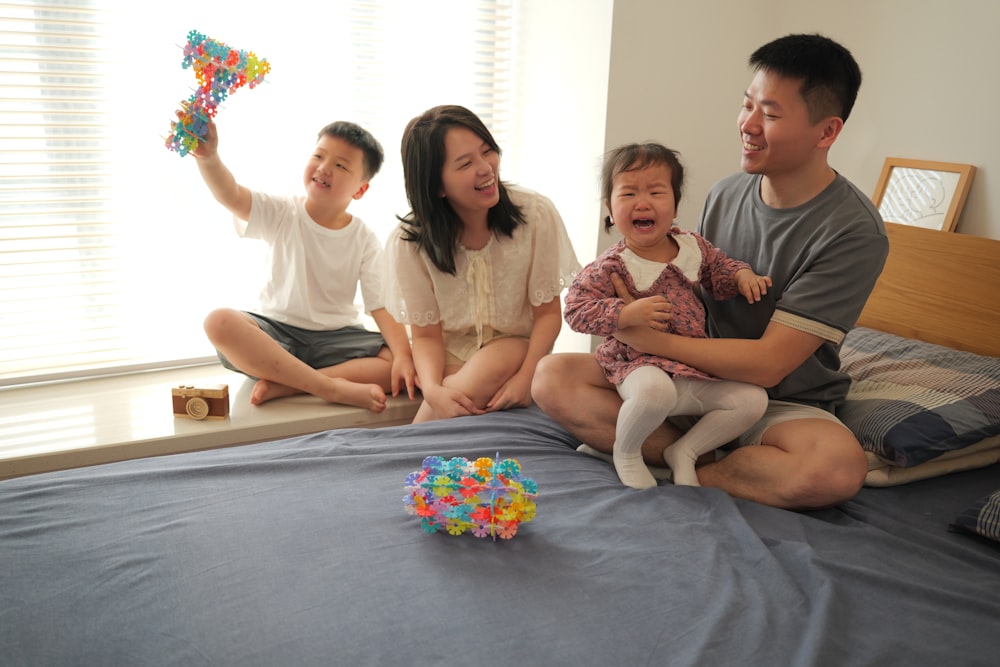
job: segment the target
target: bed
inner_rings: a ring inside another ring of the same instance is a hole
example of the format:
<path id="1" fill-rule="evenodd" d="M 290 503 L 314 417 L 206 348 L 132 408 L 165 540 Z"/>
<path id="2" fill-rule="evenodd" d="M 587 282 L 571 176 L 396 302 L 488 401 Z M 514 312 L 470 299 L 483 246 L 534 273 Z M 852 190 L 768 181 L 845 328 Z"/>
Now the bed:
<path id="1" fill-rule="evenodd" d="M 936 665 L 995 665 L 1000 654 L 1000 545 L 991 534 L 990 499 L 1000 486 L 999 467 L 982 459 L 900 480 L 885 474 L 840 507 L 795 513 L 735 499 L 715 489 L 661 485 L 642 492 L 622 486 L 610 464 L 574 452 L 577 442 L 535 407 L 505 413 L 413 426 L 339 430 L 252 445 L 122 462 L 0 481 L 0 662 L 5 665 Z M 940 344 L 987 360 L 1000 354 L 995 328 L 1000 319 L 1000 242 L 892 225 L 890 261 L 862 321 L 865 336 L 894 335 L 922 344 Z M 514 458 L 537 487 L 536 514 L 509 539 L 428 531 L 404 508 L 404 486 L 427 458 L 496 458 Z M 889 453 L 888 429 L 878 427 L 872 469 L 916 467 L 946 456 L 962 459 L 988 435 L 907 466 Z M 885 359 L 884 340 L 845 343 L 859 375 L 867 361 Z M 903 399 L 879 385 L 856 401 L 877 401 L 896 419 Z M 872 403 L 859 411 L 859 427 L 883 422 Z M 919 399 L 924 413 L 948 402 Z M 955 267 L 971 267 L 969 283 Z"/>

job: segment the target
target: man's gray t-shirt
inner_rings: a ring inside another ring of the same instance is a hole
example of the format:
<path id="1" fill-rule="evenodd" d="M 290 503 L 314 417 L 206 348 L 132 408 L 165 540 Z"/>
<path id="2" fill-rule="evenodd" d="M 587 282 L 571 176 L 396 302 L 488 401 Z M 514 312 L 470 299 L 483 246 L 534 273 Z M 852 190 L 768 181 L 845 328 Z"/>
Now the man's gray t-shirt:
<path id="1" fill-rule="evenodd" d="M 889 249 L 882 218 L 868 197 L 840 175 L 815 199 L 795 208 L 777 209 L 767 206 L 760 197 L 761 176 L 738 173 L 717 183 L 708 194 L 697 231 L 733 258 L 748 262 L 758 274 L 770 276 L 774 284 L 762 301 L 751 305 L 742 297 L 719 302 L 705 297 L 711 337 L 760 339 L 771 320 L 820 336 L 826 340 L 814 355 L 777 385 L 767 389 L 771 398 L 810 404 L 832 412 L 844 399 L 851 383 L 847 375 L 839 372 L 839 348 L 844 336 L 853 327 L 883 267 Z"/>

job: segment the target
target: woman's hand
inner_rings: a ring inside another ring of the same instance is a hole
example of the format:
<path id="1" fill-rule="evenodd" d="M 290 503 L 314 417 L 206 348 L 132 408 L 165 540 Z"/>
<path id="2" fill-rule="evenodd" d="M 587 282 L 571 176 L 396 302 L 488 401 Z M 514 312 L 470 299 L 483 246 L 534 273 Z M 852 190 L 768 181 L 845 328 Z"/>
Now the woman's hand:
<path id="1" fill-rule="evenodd" d="M 484 414 L 484 410 L 479 409 L 471 399 L 460 391 L 443 385 L 437 385 L 433 387 L 422 388 L 423 399 L 429 403 L 434 412 L 436 418 L 441 419 L 462 416 Z"/>
<path id="2" fill-rule="evenodd" d="M 530 390 L 532 375 L 519 370 L 498 389 L 487 403 L 485 412 L 492 412 L 521 407 L 528 407 L 532 401 Z"/>

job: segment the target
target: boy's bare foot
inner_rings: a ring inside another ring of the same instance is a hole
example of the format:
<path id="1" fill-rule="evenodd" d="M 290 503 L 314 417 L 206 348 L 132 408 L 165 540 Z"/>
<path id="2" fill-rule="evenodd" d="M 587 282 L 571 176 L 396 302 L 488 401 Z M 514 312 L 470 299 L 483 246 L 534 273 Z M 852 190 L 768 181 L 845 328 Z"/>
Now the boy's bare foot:
<path id="1" fill-rule="evenodd" d="M 385 411 L 387 399 L 385 391 L 379 385 L 357 383 L 341 378 L 329 378 L 329 384 L 324 385 L 324 392 L 315 394 L 320 398 L 330 403 L 343 404 L 359 407 L 378 413 Z M 251 390 L 250 401 L 251 405 L 260 405 L 271 400 L 282 397 L 306 393 L 290 386 L 271 381 L 260 379 L 255 384 Z"/>
<path id="2" fill-rule="evenodd" d="M 260 379 L 254 385 L 251 391 L 250 400 L 251 405 L 259 405 L 277 398 L 304 393 L 289 386 L 266 380 Z"/>
<path id="3" fill-rule="evenodd" d="M 335 386 L 331 399 L 327 397 L 328 402 L 341 403 L 367 409 L 372 412 L 379 413 L 385 410 L 387 398 L 384 390 L 376 384 L 364 384 L 352 382 L 341 378 L 333 378 Z"/>

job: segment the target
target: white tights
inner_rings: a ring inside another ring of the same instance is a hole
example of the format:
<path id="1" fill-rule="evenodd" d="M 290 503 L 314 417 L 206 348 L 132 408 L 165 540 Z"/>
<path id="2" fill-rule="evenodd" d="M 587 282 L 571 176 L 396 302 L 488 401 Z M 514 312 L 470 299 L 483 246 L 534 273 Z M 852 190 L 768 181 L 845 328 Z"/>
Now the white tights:
<path id="1" fill-rule="evenodd" d="M 739 382 L 716 380 L 700 380 L 671 376 L 655 366 L 645 366 L 633 370 L 617 388 L 623 402 L 617 422 L 612 461 L 623 484 L 636 488 L 648 488 L 656 485 L 656 481 L 644 463 L 641 448 L 644 441 L 669 415 L 703 415 L 691 429 L 663 452 L 664 461 L 671 468 L 674 484 L 698 486 L 695 463 L 700 456 L 736 438 L 756 422 L 764 413 L 768 400 L 766 392 L 757 386 Z"/>

